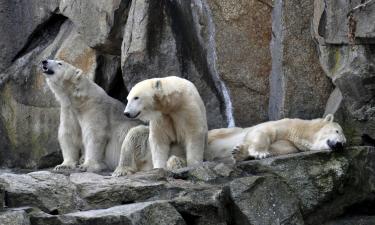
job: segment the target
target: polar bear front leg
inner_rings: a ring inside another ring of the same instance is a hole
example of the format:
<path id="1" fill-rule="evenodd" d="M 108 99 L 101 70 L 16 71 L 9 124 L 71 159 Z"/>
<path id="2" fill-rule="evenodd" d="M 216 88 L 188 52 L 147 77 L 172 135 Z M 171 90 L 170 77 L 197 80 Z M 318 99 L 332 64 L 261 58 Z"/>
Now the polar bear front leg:
<path id="1" fill-rule="evenodd" d="M 58 133 L 58 140 L 62 151 L 63 159 L 63 163 L 57 166 L 53 169 L 56 171 L 67 170 L 76 168 L 79 158 L 79 154 L 82 147 L 81 129 L 79 123 L 74 114 L 69 107 L 61 107 L 60 116 L 60 121 Z"/>
<path id="2" fill-rule="evenodd" d="M 103 161 L 104 157 L 105 150 L 106 144 L 107 146 L 108 139 L 106 135 L 103 130 L 97 129 L 93 129 L 89 127 L 84 127 L 82 133 L 83 131 L 83 142 L 85 150 L 85 154 L 84 163 L 79 166 L 81 171 L 96 172 L 102 171 L 107 168 Z"/>
<path id="3" fill-rule="evenodd" d="M 154 135 L 150 134 L 149 141 L 151 151 L 153 166 L 153 168 L 166 168 L 166 164 L 169 156 L 170 148 L 170 143 L 163 143 L 163 139 L 161 140 Z"/>

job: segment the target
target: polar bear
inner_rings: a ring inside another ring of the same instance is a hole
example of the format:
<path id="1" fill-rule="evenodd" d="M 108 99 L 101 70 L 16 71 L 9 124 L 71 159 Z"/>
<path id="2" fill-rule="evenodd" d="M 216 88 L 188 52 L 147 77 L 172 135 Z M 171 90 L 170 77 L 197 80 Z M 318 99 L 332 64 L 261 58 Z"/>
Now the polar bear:
<path id="1" fill-rule="evenodd" d="M 43 60 L 41 65 L 48 85 L 54 94 L 61 106 L 60 117 L 60 123 L 58 133 L 58 138 L 64 159 L 62 164 L 55 167 L 55 170 L 73 169 L 77 166 L 79 159 L 81 149 L 84 155 L 84 161 L 80 168 L 81 170 L 94 172 L 103 170 L 108 167 L 113 170 L 117 165 L 122 143 L 129 129 L 141 123 L 136 121 L 131 121 L 124 117 L 122 113 L 124 106 L 121 102 L 109 97 L 102 88 L 97 85 L 83 74 L 81 70 L 63 61 L 55 60 Z"/>
<path id="2" fill-rule="evenodd" d="M 127 97 L 128 103 L 123 113 L 129 118 L 138 119 L 149 122 L 150 129 L 149 140 L 151 151 L 153 166 L 155 168 L 165 168 L 169 157 L 172 144 L 183 145 L 186 161 L 188 166 L 194 165 L 202 162 L 207 140 L 207 124 L 205 107 L 201 98 L 194 84 L 185 79 L 173 76 L 169 76 L 171 77 L 147 79 L 136 84 L 130 91 Z"/>
<path id="3" fill-rule="evenodd" d="M 279 155 L 303 151 L 331 149 L 332 150 L 341 149 L 346 142 L 341 126 L 337 123 L 333 122 L 334 116 L 330 114 L 323 119 L 306 120 L 298 119 L 284 119 L 276 121 L 270 121 L 248 128 L 230 128 L 218 129 L 210 131 L 208 137 L 208 148 L 204 157 L 208 160 L 214 160 L 232 156 L 235 161 L 241 161 L 250 157 L 257 158 L 263 158 L 270 156 Z"/>
<path id="4" fill-rule="evenodd" d="M 112 175 L 116 177 L 123 176 L 135 173 L 139 171 L 147 171 L 153 169 L 153 165 L 149 141 L 149 127 L 144 125 L 139 125 L 139 126 L 132 128 L 128 133 L 125 139 L 121 148 L 121 152 L 118 165 Z M 184 154 L 183 146 L 179 145 L 171 144 L 171 150 L 170 155 L 166 166 L 168 170 L 172 170 L 181 168 L 186 166 L 185 153 Z"/>

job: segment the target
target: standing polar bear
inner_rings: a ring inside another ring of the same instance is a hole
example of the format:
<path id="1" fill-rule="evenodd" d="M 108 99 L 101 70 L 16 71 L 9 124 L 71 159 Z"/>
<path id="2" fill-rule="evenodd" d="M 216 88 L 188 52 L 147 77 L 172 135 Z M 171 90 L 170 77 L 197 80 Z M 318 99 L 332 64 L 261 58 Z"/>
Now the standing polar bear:
<path id="1" fill-rule="evenodd" d="M 155 168 L 166 168 L 168 160 L 171 154 L 171 145 L 179 145 L 183 147 L 185 154 L 188 167 L 189 166 L 203 162 L 204 151 L 207 141 L 207 124 L 205 107 L 201 98 L 194 84 L 185 79 L 173 76 L 169 77 L 148 79 L 138 83 L 131 89 L 127 98 L 128 102 L 124 112 L 127 117 L 135 119 L 135 118 L 150 122 L 150 127 L 149 142 L 151 151 L 153 166 Z"/>
<path id="2" fill-rule="evenodd" d="M 139 125 L 139 122 L 127 120 L 122 113 L 124 105 L 120 102 L 107 95 L 103 89 L 90 80 L 83 74 L 81 70 L 63 61 L 51 60 L 44 60 L 42 63 L 42 70 L 46 77 L 47 84 L 55 95 L 61 106 L 60 117 L 60 123 L 58 133 L 58 137 L 64 160 L 62 164 L 55 167 L 55 170 L 73 169 L 77 166 L 82 149 L 85 162 L 79 168 L 84 171 L 100 171 L 108 167 L 113 170 L 117 165 L 122 143 L 128 131 L 133 127 Z"/>
<path id="3" fill-rule="evenodd" d="M 208 160 L 214 160 L 218 158 L 228 157 L 231 153 L 235 161 L 241 161 L 250 157 L 257 158 L 264 158 L 268 156 L 280 155 L 302 151 L 333 149 L 331 150 L 341 149 L 346 142 L 341 126 L 337 123 L 333 122 L 334 116 L 330 114 L 323 119 L 306 120 L 298 119 L 285 119 L 267 122 L 248 128 L 226 128 L 213 130 L 209 132 L 208 141 L 208 148 L 205 157 Z"/>

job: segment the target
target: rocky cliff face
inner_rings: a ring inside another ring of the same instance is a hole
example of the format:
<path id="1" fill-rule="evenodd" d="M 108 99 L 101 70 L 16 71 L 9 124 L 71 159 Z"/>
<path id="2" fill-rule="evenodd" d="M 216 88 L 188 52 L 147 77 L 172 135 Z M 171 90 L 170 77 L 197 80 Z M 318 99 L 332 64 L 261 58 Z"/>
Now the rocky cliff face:
<path id="1" fill-rule="evenodd" d="M 61 159 L 57 138 L 57 129 L 59 122 L 59 106 L 47 86 L 37 64 L 44 58 L 61 58 L 79 67 L 113 97 L 125 102 L 128 91 L 138 81 L 152 77 L 175 75 L 189 79 L 197 86 L 206 105 L 209 128 L 232 126 L 249 126 L 268 120 L 286 117 L 315 118 L 333 112 L 342 125 L 351 144 L 361 144 L 363 136 L 366 143 L 374 143 L 375 133 L 375 24 L 375 3 L 372 1 L 354 10 L 358 5 L 368 1 L 354 0 L 325 1 L 321 0 L 296 1 L 270 0 L 131 0 L 15 0 L 0 2 L 0 167 L 45 168 L 56 165 Z M 40 172 L 26 174 L 0 173 L 0 208 L 5 205 L 14 209 L 0 212 L 0 221 L 18 224 L 284 224 L 318 224 L 330 220 L 329 224 L 357 224 L 350 221 L 361 221 L 365 224 L 373 224 L 374 163 L 373 148 L 354 148 L 342 154 L 317 153 L 248 162 L 239 165 L 209 164 L 176 172 L 157 171 L 118 179 L 100 175 L 75 173 L 68 175 Z"/>

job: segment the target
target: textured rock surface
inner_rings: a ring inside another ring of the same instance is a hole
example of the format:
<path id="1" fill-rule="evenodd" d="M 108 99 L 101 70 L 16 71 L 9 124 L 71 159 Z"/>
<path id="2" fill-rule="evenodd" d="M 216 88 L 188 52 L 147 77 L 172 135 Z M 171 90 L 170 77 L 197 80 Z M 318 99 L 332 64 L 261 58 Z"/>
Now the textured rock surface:
<path id="1" fill-rule="evenodd" d="M 254 0 L 240 1 L 212 0 L 208 1 L 215 26 L 215 37 L 217 60 L 217 70 L 229 89 L 233 106 L 233 111 L 237 126 L 249 126 L 268 119 L 269 81 L 269 76 L 271 69 L 271 58 L 269 46 L 271 38 L 271 0 L 261 1 Z"/>
<path id="2" fill-rule="evenodd" d="M 30 221 L 28 216 L 26 212 L 22 210 L 8 210 L 10 211 L 0 212 L 0 221 L 2 225 L 30 225 Z"/>
<path id="3" fill-rule="evenodd" d="M 168 172 L 160 169 L 119 178 L 91 173 L 58 174 L 45 171 L 34 172 L 26 174 L 14 174 L 7 171 L 0 171 L 0 185 L 4 187 L 5 192 L 6 212 L 12 212 L 11 207 L 34 207 L 22 210 L 30 217 L 31 224 L 104 224 L 113 218 L 114 223 L 144 224 L 133 221 L 143 217 L 151 223 L 170 220 L 172 224 L 278 224 L 321 224 L 328 221 L 342 221 L 337 217 L 350 215 L 353 217 L 365 215 L 373 215 L 374 211 L 372 205 L 375 198 L 374 192 L 375 182 L 375 149 L 370 147 L 356 147 L 333 153 L 326 151 L 302 153 L 252 161 L 246 161 L 236 165 L 217 163 L 206 163 L 197 167 Z"/>
<path id="4" fill-rule="evenodd" d="M 272 69 L 270 81 L 270 87 L 269 118 L 273 120 L 288 117 L 298 117 L 307 119 L 321 117 L 324 112 L 325 103 L 327 100 L 332 89 L 329 79 L 326 76 L 319 63 L 315 44 L 311 36 L 310 25 L 314 10 L 314 0 L 302 1 L 288 1 L 276 0 L 273 13 L 273 22 L 272 26 L 273 34 L 271 46 L 272 62 Z"/>
<path id="5" fill-rule="evenodd" d="M 169 225 L 185 225 L 186 223 L 173 206 L 166 202 L 148 202 L 144 203 L 138 203 L 121 206 L 117 206 L 105 209 L 86 211 L 66 214 L 59 216 L 50 216 L 43 213 L 36 213 L 32 214 L 31 219 L 33 225 L 59 225 L 72 224 L 77 225 L 100 224 L 123 225 L 141 225 L 145 224 L 154 225 L 164 224 Z"/>
<path id="6" fill-rule="evenodd" d="M 326 109 L 327 112 L 335 113 L 340 116 L 340 121 L 343 125 L 350 141 L 355 144 L 360 143 L 362 134 L 366 134 L 373 136 L 375 132 L 375 104 L 374 100 L 375 94 L 375 76 L 374 71 L 375 67 L 374 54 L 374 25 L 371 21 L 371 18 L 375 18 L 375 4 L 372 3 L 364 7 L 353 12 L 353 17 L 356 22 L 353 28 L 355 32 L 351 34 L 354 38 L 355 45 L 350 45 L 348 39 L 349 29 L 347 13 L 362 2 L 360 1 L 317 1 L 315 3 L 315 9 L 313 21 L 313 34 L 318 43 L 320 61 L 323 69 L 332 80 L 336 88 L 327 104 Z"/>
<path id="7" fill-rule="evenodd" d="M 250 177 L 240 178 L 233 181 L 230 184 L 231 197 L 233 200 L 236 214 L 233 215 L 235 219 L 235 224 L 257 224 L 261 225 L 282 224 L 303 224 L 302 216 L 299 208 L 299 204 L 298 200 L 294 194 L 284 182 L 279 178 L 268 176 L 261 177 L 259 176 L 252 176 Z"/>

